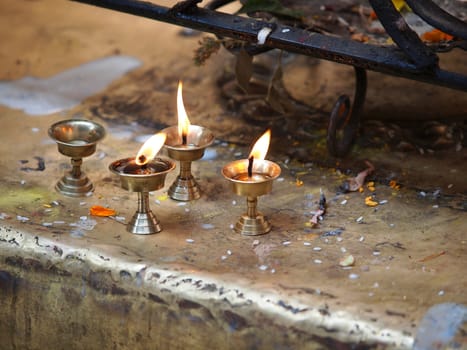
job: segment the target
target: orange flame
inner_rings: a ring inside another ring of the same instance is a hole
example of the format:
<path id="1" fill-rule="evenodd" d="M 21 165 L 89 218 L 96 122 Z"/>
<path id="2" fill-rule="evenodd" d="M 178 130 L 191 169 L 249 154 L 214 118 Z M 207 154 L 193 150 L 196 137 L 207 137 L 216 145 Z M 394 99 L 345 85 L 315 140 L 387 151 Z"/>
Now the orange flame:
<path id="1" fill-rule="evenodd" d="M 161 132 L 150 137 L 142 146 L 136 156 L 135 161 L 136 164 L 141 166 L 147 164 L 150 160 L 154 158 L 163 146 L 165 142 L 166 138 L 166 134 Z"/>
<path id="2" fill-rule="evenodd" d="M 248 157 L 248 158 L 252 157 L 252 155 L 255 160 L 264 160 L 268 150 L 270 142 L 271 134 L 271 132 L 269 128 L 256 142 L 252 148 L 252 149 Z"/>
<path id="3" fill-rule="evenodd" d="M 179 136 L 183 139 L 184 136 L 187 137 L 189 130 L 190 126 L 190 122 L 187 115 L 184 105 L 182 95 L 182 90 L 183 86 L 182 81 L 179 81 L 178 88 L 177 97 L 177 101 L 178 123 L 178 132 Z"/>

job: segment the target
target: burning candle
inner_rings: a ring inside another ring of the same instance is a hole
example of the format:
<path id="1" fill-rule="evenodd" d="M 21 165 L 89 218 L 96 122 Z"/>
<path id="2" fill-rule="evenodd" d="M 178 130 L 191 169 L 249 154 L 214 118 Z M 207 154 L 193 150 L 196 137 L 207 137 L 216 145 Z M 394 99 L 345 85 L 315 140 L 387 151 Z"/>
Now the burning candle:
<path id="1" fill-rule="evenodd" d="M 244 235 L 258 235 L 268 233 L 271 229 L 271 225 L 261 213 L 257 212 L 257 197 L 267 194 L 272 190 L 272 186 L 273 180 L 279 176 L 281 171 L 280 167 L 275 163 L 264 159 L 268 150 L 271 134 L 268 129 L 258 140 L 254 145 L 247 159 L 243 159 L 232 162 L 226 165 L 222 170 L 222 174 L 232 185 L 233 193 L 247 197 L 247 212 L 241 216 L 235 225 L 234 230 Z"/>
<path id="2" fill-rule="evenodd" d="M 200 159 L 204 154 L 205 149 L 214 142 L 214 137 L 210 130 L 203 127 L 191 124 L 184 106 L 182 94 L 183 82 L 179 82 L 177 93 L 177 103 L 178 125 L 166 128 L 162 131 L 167 134 L 167 138 L 165 142 L 165 147 L 170 158 L 180 161 L 180 173 L 169 189 L 169 196 L 173 199 L 183 201 L 187 201 L 200 198 L 200 189 L 191 172 L 191 163 L 196 160 Z"/>
<path id="3" fill-rule="evenodd" d="M 175 163 L 168 159 L 167 160 L 156 156 L 165 143 L 166 137 L 166 133 L 158 133 L 147 140 L 140 149 L 135 157 L 118 160 L 110 164 L 109 169 L 120 177 L 121 187 L 129 191 L 138 192 L 138 209 L 130 221 L 127 226 L 127 231 L 136 234 L 153 234 L 161 231 L 161 226 L 156 217 L 149 208 L 149 192 L 160 189 L 164 186 L 166 175 L 175 168 Z"/>
<path id="4" fill-rule="evenodd" d="M 237 164 L 238 168 L 238 174 L 234 176 L 234 180 L 252 183 L 270 179 L 269 173 L 259 172 L 257 171 L 262 171 L 261 167 L 257 167 L 256 171 L 254 171 L 255 159 L 257 164 L 265 159 L 269 146 L 271 134 L 269 128 L 256 142 L 252 148 L 248 157 L 247 171 L 245 172 L 242 171 L 243 166 L 239 163 Z"/>
<path id="5" fill-rule="evenodd" d="M 124 173 L 138 175 L 154 174 L 166 170 L 167 166 L 161 165 L 162 163 L 154 161 L 153 160 L 164 145 L 166 138 L 166 134 L 162 133 L 158 133 L 150 137 L 140 148 L 135 158 L 129 158 L 124 160 L 116 169 Z"/>

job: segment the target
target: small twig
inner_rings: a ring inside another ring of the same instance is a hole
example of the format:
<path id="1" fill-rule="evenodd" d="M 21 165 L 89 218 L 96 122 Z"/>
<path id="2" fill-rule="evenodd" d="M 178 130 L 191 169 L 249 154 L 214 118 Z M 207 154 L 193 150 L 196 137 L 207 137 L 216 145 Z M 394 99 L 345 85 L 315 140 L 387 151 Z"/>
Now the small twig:
<path id="1" fill-rule="evenodd" d="M 417 261 L 420 262 L 425 262 L 436 258 L 445 254 L 446 254 L 446 251 L 441 251 L 441 252 L 433 254 L 430 255 L 423 258 Z"/>

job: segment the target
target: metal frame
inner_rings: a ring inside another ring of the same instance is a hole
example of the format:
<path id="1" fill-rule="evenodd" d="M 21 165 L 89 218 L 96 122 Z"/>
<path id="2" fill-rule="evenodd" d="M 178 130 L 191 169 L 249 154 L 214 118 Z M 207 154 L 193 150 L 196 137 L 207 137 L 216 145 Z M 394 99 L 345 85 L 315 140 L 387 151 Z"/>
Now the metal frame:
<path id="1" fill-rule="evenodd" d="M 214 0 L 204 8 L 196 6 L 202 0 L 188 0 L 177 3 L 174 7 L 169 8 L 138 0 L 72 0 L 97 6 L 211 33 L 221 37 L 227 37 L 248 42 L 252 52 L 258 53 L 273 49 L 278 49 L 354 66 L 356 71 L 356 84 L 355 99 L 352 107 L 348 97 L 340 97 L 332 113 L 328 133 L 328 149 L 334 156 L 343 156 L 349 151 L 358 129 L 358 118 L 365 98 L 366 84 L 366 69 L 387 74 L 460 90 L 467 91 L 467 75 L 441 69 L 438 64 L 438 57 L 436 51 L 447 51 L 455 47 L 467 48 L 467 23 L 447 13 L 430 0 L 406 0 L 412 10 L 431 25 L 459 39 L 443 47 L 435 48 L 425 45 L 408 25 L 390 0 L 369 0 L 372 7 L 386 31 L 396 44 L 389 47 L 366 44 L 342 38 L 320 34 L 289 26 L 219 12 L 214 9 L 233 0 Z M 272 29 L 263 46 L 257 46 L 257 33 L 266 26 Z M 336 139 L 337 129 L 344 129 L 342 141 Z M 339 115 L 342 105 L 346 106 L 344 115 Z"/>

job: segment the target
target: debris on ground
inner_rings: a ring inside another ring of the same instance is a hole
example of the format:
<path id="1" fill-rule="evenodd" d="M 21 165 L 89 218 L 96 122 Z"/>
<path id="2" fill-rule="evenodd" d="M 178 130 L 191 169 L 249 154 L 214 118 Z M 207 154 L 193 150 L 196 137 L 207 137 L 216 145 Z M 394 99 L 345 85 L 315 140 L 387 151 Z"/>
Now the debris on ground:
<path id="1" fill-rule="evenodd" d="M 116 211 L 113 209 L 97 205 L 95 205 L 90 208 L 90 215 L 95 216 L 103 217 L 114 216 L 116 215 Z"/>
<path id="2" fill-rule="evenodd" d="M 320 188 L 320 199 L 318 203 L 319 207 L 318 206 L 318 210 L 310 212 L 314 215 L 311 217 L 310 222 L 313 225 L 317 225 L 320 220 L 321 222 L 326 211 L 326 198 L 323 191 Z"/>
<path id="3" fill-rule="evenodd" d="M 373 173 L 375 169 L 372 163 L 368 161 L 365 161 L 367 168 L 359 173 L 356 177 L 349 179 L 348 179 L 341 185 L 341 189 L 342 189 L 344 193 L 358 191 L 363 185 L 367 176 Z"/>

